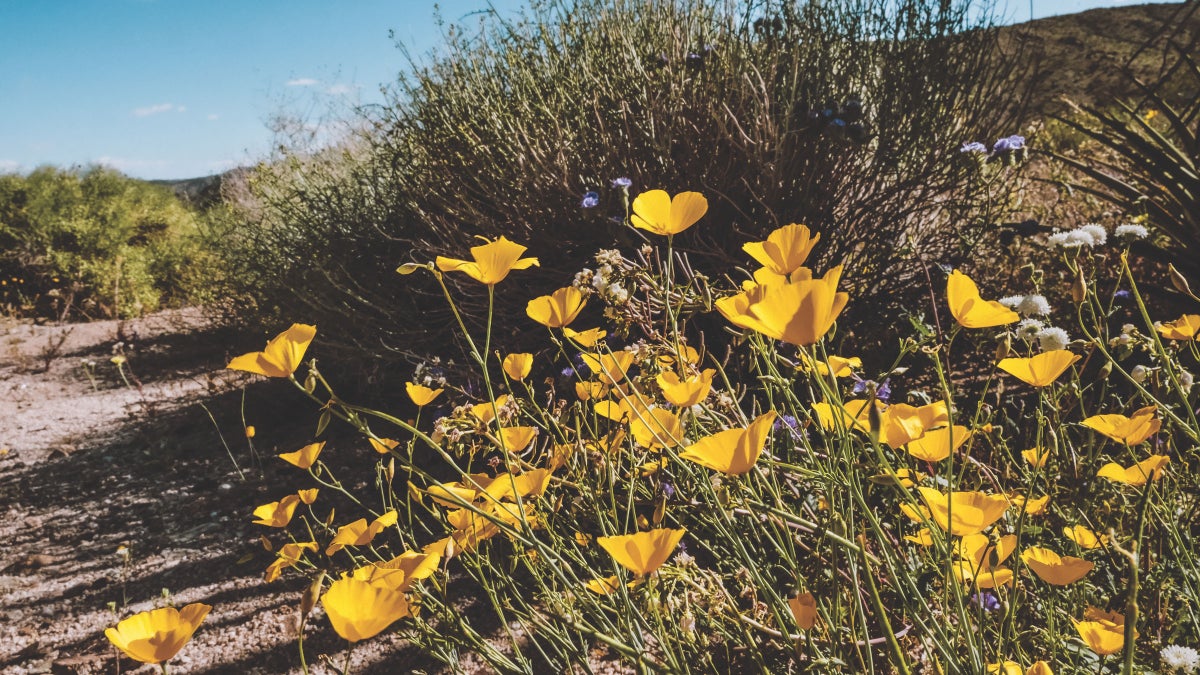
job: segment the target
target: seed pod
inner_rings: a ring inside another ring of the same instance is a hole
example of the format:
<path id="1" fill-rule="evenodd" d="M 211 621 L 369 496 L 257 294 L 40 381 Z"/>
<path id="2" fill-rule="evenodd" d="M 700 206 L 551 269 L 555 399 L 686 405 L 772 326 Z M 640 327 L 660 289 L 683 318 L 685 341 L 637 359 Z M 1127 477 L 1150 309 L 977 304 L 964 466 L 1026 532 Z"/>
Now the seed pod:
<path id="1" fill-rule="evenodd" d="M 1172 285 L 1180 292 L 1193 297 L 1189 284 L 1185 277 L 1177 270 L 1173 264 L 1169 264 L 1169 272 Z"/>
<path id="2" fill-rule="evenodd" d="M 1086 297 L 1087 291 L 1087 282 L 1083 272 L 1081 264 L 1077 269 L 1077 274 L 1071 289 L 1072 300 L 1077 304 L 1082 303 Z"/>
<path id="3" fill-rule="evenodd" d="M 325 576 L 325 572 L 321 571 L 306 590 L 302 596 L 300 607 L 301 622 L 303 622 L 312 610 L 320 596 Z"/>

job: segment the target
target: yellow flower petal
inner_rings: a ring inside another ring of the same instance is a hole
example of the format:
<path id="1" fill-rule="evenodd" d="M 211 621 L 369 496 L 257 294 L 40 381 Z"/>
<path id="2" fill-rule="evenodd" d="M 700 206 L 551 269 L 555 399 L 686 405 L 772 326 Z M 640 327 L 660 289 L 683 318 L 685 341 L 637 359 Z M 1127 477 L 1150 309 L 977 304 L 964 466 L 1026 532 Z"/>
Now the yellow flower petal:
<path id="1" fill-rule="evenodd" d="M 777 229 L 770 233 L 765 241 L 748 243 L 743 246 L 743 250 L 774 274 L 786 276 L 803 266 L 813 249 L 820 239 L 820 234 L 813 235 L 806 225 L 792 224 Z"/>
<path id="2" fill-rule="evenodd" d="M 434 389 L 410 382 L 406 384 L 406 392 L 413 403 L 419 407 L 423 407 L 429 404 L 443 392 L 443 388 Z"/>
<path id="3" fill-rule="evenodd" d="M 659 375 L 656 380 L 659 385 L 666 400 L 671 403 L 682 408 L 690 407 L 699 403 L 707 397 L 712 387 L 712 381 L 716 371 L 712 369 L 707 369 L 702 372 L 682 380 L 672 371 L 667 371 Z"/>
<path id="4" fill-rule="evenodd" d="M 466 261 L 438 256 L 434 262 L 442 272 L 459 271 L 486 285 L 494 285 L 504 280 L 511 271 L 524 269 L 539 264 L 537 258 L 519 258 L 527 249 L 503 237 L 499 239 L 470 249 L 474 261 Z"/>
<path id="5" fill-rule="evenodd" d="M 1095 549 L 1107 545 L 1109 539 L 1107 535 L 1097 535 L 1084 525 L 1076 525 L 1062 528 L 1064 536 L 1076 543 L 1081 548 L 1087 550 Z"/>
<path id="6" fill-rule="evenodd" d="M 1161 420 L 1156 417 L 1157 407 L 1152 405 L 1138 410 L 1130 418 L 1120 414 L 1106 414 L 1091 416 L 1084 420 L 1081 424 L 1106 436 L 1119 443 L 1132 446 L 1142 443 L 1161 428 Z"/>
<path id="7" fill-rule="evenodd" d="M 743 429 L 731 429 L 703 438 L 680 453 L 680 457 L 714 470 L 730 475 L 741 475 L 752 469 L 761 453 L 776 417 L 775 411 L 769 411 L 754 420 L 749 426 Z"/>
<path id="8" fill-rule="evenodd" d="M 1069 366 L 1078 361 L 1081 357 L 1067 350 L 1053 350 L 1028 358 L 1007 358 L 1000 361 L 998 367 L 1034 387 L 1044 387 L 1055 381 Z"/>
<path id="9" fill-rule="evenodd" d="M 111 643 L 132 659 L 145 663 L 156 664 L 167 661 L 174 657 L 191 638 L 213 607 L 202 603 L 192 603 L 178 610 L 170 606 L 133 615 L 119 622 L 116 627 L 106 629 L 105 634 Z"/>
<path id="10" fill-rule="evenodd" d="M 293 324 L 290 328 L 271 340 L 263 351 L 249 353 L 235 358 L 227 365 L 228 369 L 239 370 L 272 377 L 290 377 L 300 365 L 304 354 L 315 335 L 316 329 L 314 325 Z"/>
<path id="11" fill-rule="evenodd" d="M 1053 585 L 1067 585 L 1075 582 L 1087 575 L 1094 567 L 1093 563 L 1079 558 L 1068 556 L 1060 556 L 1056 553 L 1048 549 L 1040 547 L 1031 547 L 1022 552 L 1021 557 L 1024 562 L 1039 578 Z"/>
<path id="12" fill-rule="evenodd" d="M 396 621 L 410 615 L 409 605 L 404 592 L 350 577 L 333 582 L 322 598 L 322 604 L 335 631 L 347 641 L 356 642 L 374 637 Z"/>
<path id="13" fill-rule="evenodd" d="M 640 194 L 633 200 L 631 222 L 635 227 L 661 235 L 672 235 L 677 234 L 689 228 L 707 212 L 707 201 L 699 192 L 681 192 L 672 199 L 664 190 L 651 190 Z"/>
<path id="14" fill-rule="evenodd" d="M 253 523 L 272 527 L 285 528 L 292 518 L 295 510 L 300 502 L 300 497 L 295 494 L 284 497 L 279 501 L 259 506 L 254 510 L 253 515 L 256 519 Z"/>
<path id="15" fill-rule="evenodd" d="M 1200 315 L 1184 315 L 1174 321 L 1162 324 L 1157 330 L 1163 338 L 1173 340 L 1196 340 L 1200 339 Z"/>
<path id="16" fill-rule="evenodd" d="M 657 529 L 630 535 L 599 537 L 596 541 L 602 547 L 620 564 L 638 576 L 645 576 L 657 570 L 674 552 L 686 529 Z"/>
<path id="17" fill-rule="evenodd" d="M 279 458 L 302 469 L 308 469 L 315 463 L 326 442 L 317 442 L 305 446 L 295 452 L 279 454 Z"/>
<path id="18" fill-rule="evenodd" d="M 918 487 L 917 490 L 930 511 L 931 518 L 940 528 L 958 536 L 976 534 L 989 527 L 1003 516 L 1009 504 L 1008 499 L 1002 495 L 988 495 L 979 491 L 963 492 L 952 492 L 948 495 L 930 488 Z"/>
<path id="19" fill-rule="evenodd" d="M 999 326 L 1018 321 L 1020 317 L 1017 313 L 995 301 L 982 300 L 977 284 L 966 275 L 956 270 L 949 276 L 947 294 L 950 311 L 960 325 L 966 328 L 983 328 Z"/>
<path id="20" fill-rule="evenodd" d="M 1166 455 L 1152 455 L 1128 468 L 1115 463 L 1110 463 L 1101 468 L 1097 475 L 1112 481 L 1123 483 L 1130 486 L 1142 486 L 1149 480 L 1157 480 L 1161 475 L 1165 466 L 1171 459 Z"/>
<path id="21" fill-rule="evenodd" d="M 526 310 L 528 316 L 535 321 L 550 328 L 564 328 L 575 320 L 586 304 L 586 300 L 580 291 L 572 285 L 555 291 L 550 295 L 538 297 L 528 302 Z"/>
<path id="22" fill-rule="evenodd" d="M 502 363 L 502 367 L 504 371 L 509 378 L 516 381 L 523 381 L 530 373 L 533 361 L 533 355 L 529 353 L 514 353 L 505 357 Z"/>

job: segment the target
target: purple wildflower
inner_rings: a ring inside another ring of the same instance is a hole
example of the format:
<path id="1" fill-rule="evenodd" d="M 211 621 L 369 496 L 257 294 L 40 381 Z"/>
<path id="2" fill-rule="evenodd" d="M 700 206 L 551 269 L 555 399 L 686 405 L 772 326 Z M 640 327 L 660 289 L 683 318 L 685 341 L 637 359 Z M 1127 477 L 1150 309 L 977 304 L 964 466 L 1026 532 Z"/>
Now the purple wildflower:
<path id="1" fill-rule="evenodd" d="M 676 491 L 674 487 L 671 483 L 667 482 L 663 482 L 661 486 L 662 491 L 664 498 L 671 499 L 674 495 Z"/>
<path id="2" fill-rule="evenodd" d="M 627 177 L 619 177 L 611 181 L 611 187 L 618 189 L 626 189 L 631 187 L 632 183 L 631 179 Z"/>
<path id="3" fill-rule="evenodd" d="M 594 191 L 589 191 L 584 194 L 581 203 L 581 207 L 587 209 L 594 208 L 598 206 L 600 202 L 600 197 L 598 193 Z"/>
<path id="4" fill-rule="evenodd" d="M 997 140 L 993 147 L 993 153 L 996 154 L 1020 150 L 1025 147 L 1025 137 L 1018 135 L 1014 135 Z"/>
<path id="5" fill-rule="evenodd" d="M 973 594 L 970 601 L 981 608 L 986 612 L 990 613 L 1001 609 L 1001 604 L 997 596 L 993 593 L 986 590 Z"/>
<path id="6" fill-rule="evenodd" d="M 986 153 L 987 149 L 985 145 L 976 141 L 972 142 L 964 143 L 960 149 L 960 152 L 965 153 Z"/>

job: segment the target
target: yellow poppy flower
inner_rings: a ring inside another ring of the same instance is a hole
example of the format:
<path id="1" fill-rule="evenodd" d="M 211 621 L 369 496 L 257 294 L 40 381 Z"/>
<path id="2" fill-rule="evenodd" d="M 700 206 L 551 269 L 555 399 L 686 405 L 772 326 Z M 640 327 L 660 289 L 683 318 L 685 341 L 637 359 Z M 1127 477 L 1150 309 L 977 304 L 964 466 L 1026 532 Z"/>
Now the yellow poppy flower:
<path id="1" fill-rule="evenodd" d="M 586 304 L 586 300 L 580 291 L 572 286 L 557 289 L 550 295 L 537 297 L 527 303 L 526 311 L 528 316 L 535 321 L 550 328 L 564 328 L 575 320 Z"/>
<path id="2" fill-rule="evenodd" d="M 322 598 L 322 604 L 335 631 L 347 641 L 356 642 L 374 637 L 396 621 L 410 615 L 410 608 L 404 592 L 349 577 L 333 582 Z"/>
<path id="3" fill-rule="evenodd" d="M 254 523 L 270 527 L 285 528 L 292 518 L 296 508 L 300 502 L 300 496 L 293 494 L 285 497 L 278 501 L 259 506 L 254 510 L 253 515 L 256 519 Z"/>
<path id="4" fill-rule="evenodd" d="M 581 331 L 575 331 L 570 328 L 564 327 L 563 331 L 564 336 L 578 344 L 580 347 L 588 349 L 593 348 L 598 341 L 607 335 L 606 331 L 597 327 Z"/>
<path id="5" fill-rule="evenodd" d="M 1062 528 L 1064 536 L 1076 543 L 1081 548 L 1087 550 L 1095 549 L 1107 545 L 1109 538 L 1107 535 L 1098 535 L 1084 525 L 1076 525 Z"/>
<path id="6" fill-rule="evenodd" d="M 523 498 L 533 498 L 540 497 L 549 486 L 552 475 L 550 469 L 543 468 L 526 471 L 519 475 L 514 476 L 508 473 L 500 474 L 488 484 L 484 491 L 484 495 L 495 501 L 516 496 Z"/>
<path id="7" fill-rule="evenodd" d="M 915 543 L 924 547 L 929 547 L 933 545 L 934 541 L 931 533 L 928 528 L 921 528 L 915 535 L 905 535 L 904 539 Z"/>
<path id="8" fill-rule="evenodd" d="M 315 502 L 319 492 L 318 488 L 300 490 L 296 493 L 301 502 L 307 505 L 310 505 Z"/>
<path id="9" fill-rule="evenodd" d="M 918 487 L 918 492 L 929 509 L 932 519 L 940 528 L 958 536 L 963 536 L 980 533 L 1002 517 L 1009 504 L 1008 499 L 1003 495 L 990 495 L 977 491 L 955 491 L 948 495 L 930 488 Z"/>
<path id="10" fill-rule="evenodd" d="M 777 414 L 773 411 L 769 411 L 752 421 L 749 426 L 743 429 L 731 429 L 703 438 L 680 453 L 680 457 L 717 471 L 730 475 L 740 475 L 746 473 L 754 466 L 762 451 Z"/>
<path id="11" fill-rule="evenodd" d="M 1029 358 L 1005 358 L 998 363 L 998 367 L 1034 387 L 1044 387 L 1055 381 L 1069 366 L 1078 361 L 1081 357 L 1067 350 L 1055 350 L 1045 352 Z"/>
<path id="12" fill-rule="evenodd" d="M 607 384 L 596 382 L 576 382 L 575 387 L 577 396 L 581 401 L 585 401 L 602 398 L 607 395 L 609 388 Z"/>
<path id="13" fill-rule="evenodd" d="M 1010 675 L 1026 675 L 1026 670 L 1018 663 L 1010 660 L 1006 660 L 1000 663 L 988 664 L 987 669 L 987 674 Z"/>
<path id="14" fill-rule="evenodd" d="M 295 324 L 269 342 L 263 351 L 241 355 L 230 361 L 226 368 L 273 377 L 290 377 L 298 368 L 309 345 L 315 336 L 316 330 L 314 325 Z"/>
<path id="15" fill-rule="evenodd" d="M 588 590 L 599 595 L 609 595 L 615 592 L 619 586 L 619 578 L 615 575 L 609 577 L 601 578 L 597 578 L 587 582 L 585 586 Z"/>
<path id="16" fill-rule="evenodd" d="M 287 543 L 279 549 L 277 559 L 266 569 L 264 577 L 265 582 L 270 583 L 278 579 L 283 569 L 294 566 L 303 556 L 303 551 L 317 551 L 318 545 L 314 542 L 306 542 L 302 543 Z"/>
<path id="17" fill-rule="evenodd" d="M 1163 338 L 1173 340 L 1200 340 L 1200 315 L 1183 315 L 1177 320 L 1159 325 L 1157 330 Z"/>
<path id="18" fill-rule="evenodd" d="M 640 194 L 633 200 L 631 222 L 636 227 L 660 235 L 675 235 L 689 228 L 705 214 L 708 208 L 707 201 L 703 195 L 697 192 L 682 192 L 671 198 L 665 190 L 651 190 Z"/>
<path id="19" fill-rule="evenodd" d="M 918 438 L 907 443 L 906 448 L 907 452 L 918 459 L 929 462 L 938 462 L 947 458 L 961 447 L 972 435 L 971 430 L 961 425 L 954 425 L 950 427 L 944 427 L 927 432 Z"/>
<path id="20" fill-rule="evenodd" d="M 1156 417 L 1157 407 L 1152 405 L 1138 410 L 1130 418 L 1120 414 L 1105 414 L 1092 416 L 1083 420 L 1082 424 L 1106 436 L 1119 443 L 1132 446 L 1142 443 L 1161 428 L 1161 421 Z"/>
<path id="21" fill-rule="evenodd" d="M 438 256 L 434 262 L 442 272 L 459 271 L 486 285 L 494 285 L 504 280 L 512 270 L 523 270 L 539 264 L 538 258 L 519 258 L 528 249 L 524 246 L 515 243 L 501 236 L 499 239 L 470 249 L 474 261 L 468 261 Z"/>
<path id="22" fill-rule="evenodd" d="M 1094 567 L 1093 563 L 1082 559 L 1070 556 L 1062 556 L 1048 549 L 1040 547 L 1030 547 L 1021 553 L 1022 560 L 1039 578 L 1053 585 L 1068 585 L 1086 576 Z"/>
<path id="23" fill-rule="evenodd" d="M 394 509 L 385 513 L 368 524 L 365 518 L 340 527 L 326 550 L 326 555 L 331 556 L 338 551 L 347 546 L 363 546 L 369 544 L 374 538 L 378 534 L 386 528 L 396 524 L 399 515 Z"/>
<path id="24" fill-rule="evenodd" d="M 1128 468 L 1115 463 L 1109 463 L 1100 469 L 1097 476 L 1132 486 L 1142 486 L 1149 480 L 1158 480 L 1170 458 L 1164 455 L 1152 455 Z"/>
<path id="25" fill-rule="evenodd" d="M 507 406 L 511 398 L 509 394 L 504 394 L 496 398 L 494 406 L 492 402 L 488 401 L 478 404 L 472 405 L 470 409 L 473 416 L 477 418 L 482 424 L 486 425 L 495 419 L 496 411 L 501 410 Z"/>
<path id="26" fill-rule="evenodd" d="M 702 372 L 682 380 L 674 371 L 666 371 L 657 376 L 656 380 L 661 388 L 664 398 L 671 403 L 682 408 L 690 407 L 699 403 L 707 397 L 711 389 L 713 377 L 716 371 L 712 369 L 707 369 Z"/>
<path id="27" fill-rule="evenodd" d="M 581 356 L 588 369 L 602 382 L 615 385 L 622 381 L 626 376 L 634 361 L 634 356 L 632 352 L 622 350 L 609 353 L 582 353 Z"/>
<path id="28" fill-rule="evenodd" d="M 157 664 L 170 660 L 186 645 L 212 608 L 209 604 L 193 603 L 178 610 L 172 606 L 139 613 L 120 621 L 115 628 L 107 628 L 104 633 L 111 643 L 132 659 L 144 663 Z"/>
<path id="29" fill-rule="evenodd" d="M 317 442 L 305 446 L 295 452 L 279 454 L 279 458 L 301 469 L 308 469 L 315 463 L 326 442 Z"/>
<path id="30" fill-rule="evenodd" d="M 613 557 L 615 561 L 639 577 L 647 575 L 657 570 L 671 556 L 687 529 L 656 529 L 629 535 L 600 537 L 595 541 Z"/>
<path id="31" fill-rule="evenodd" d="M 682 423 L 677 415 L 663 408 L 652 408 L 632 417 L 629 422 L 631 435 L 638 444 L 648 449 L 678 446 L 682 441 L 684 436 Z"/>
<path id="32" fill-rule="evenodd" d="M 1055 675 L 1049 664 L 1042 660 L 1040 660 L 1030 665 L 1024 675 Z"/>
<path id="33" fill-rule="evenodd" d="M 836 265 L 823 278 L 801 281 L 779 286 L 764 286 L 765 291 L 753 298 L 746 311 L 753 320 L 748 327 L 769 337 L 798 346 L 806 346 L 814 344 L 828 332 L 848 301 L 848 293 L 836 291 L 842 268 Z"/>
<path id="34" fill-rule="evenodd" d="M 832 373 L 834 377 L 848 377 L 854 375 L 854 370 L 862 368 L 862 360 L 858 357 L 842 357 L 830 354 L 827 361 L 819 361 L 811 357 L 802 349 L 798 354 L 799 360 L 796 368 L 804 372 L 816 371 L 818 375 L 828 376 Z"/>
<path id="35" fill-rule="evenodd" d="M 984 534 L 966 535 L 956 544 L 955 551 L 959 559 L 953 569 L 956 576 L 962 582 L 972 581 L 977 588 L 994 588 L 1010 584 L 1013 578 L 1013 573 L 1010 569 L 999 566 L 1014 552 L 1017 539 L 1015 535 L 1006 535 L 994 541 Z"/>
<path id="36" fill-rule="evenodd" d="M 813 235 L 807 226 L 799 224 L 791 224 L 777 229 L 770 233 L 765 241 L 746 243 L 742 249 L 772 273 L 786 277 L 796 270 L 803 266 L 813 249 L 820 239 L 820 233 Z"/>
<path id="37" fill-rule="evenodd" d="M 1124 616 L 1114 612 L 1106 612 L 1090 607 L 1085 614 L 1085 620 L 1073 622 L 1083 642 L 1094 652 L 1099 655 L 1104 656 L 1121 652 L 1124 646 Z"/>
<path id="38" fill-rule="evenodd" d="M 374 438 L 368 438 L 369 443 L 376 452 L 380 454 L 387 454 L 392 450 L 399 446 L 399 441 L 387 438 L 378 439 Z"/>
<path id="39" fill-rule="evenodd" d="M 1022 452 L 1022 455 L 1033 468 L 1039 469 L 1044 467 L 1050 454 L 1048 449 L 1035 447 Z"/>
<path id="40" fill-rule="evenodd" d="M 419 552 L 408 551 L 388 561 L 369 564 L 355 569 L 350 577 L 394 590 L 408 591 L 415 582 L 429 577 L 435 572 L 443 556 L 441 550 Z"/>
<path id="41" fill-rule="evenodd" d="M 803 630 L 810 630 L 815 624 L 817 616 L 817 610 L 815 598 L 812 593 L 806 592 L 800 594 L 793 598 L 789 599 L 788 604 L 798 627 Z"/>
<path id="42" fill-rule="evenodd" d="M 525 379 L 530 373 L 533 361 L 533 355 L 529 353 L 514 353 L 505 357 L 502 363 L 503 370 L 512 380 L 521 381 Z"/>
<path id="43" fill-rule="evenodd" d="M 443 388 L 434 389 L 410 382 L 406 384 L 406 392 L 413 403 L 420 407 L 424 407 L 434 400 L 444 391 Z"/>
<path id="44" fill-rule="evenodd" d="M 999 326 L 1015 322 L 1021 319 L 1017 313 L 995 301 L 983 300 L 975 282 L 966 275 L 956 270 L 949 276 L 947 294 L 950 310 L 959 324 L 966 328 L 983 328 Z"/>
<path id="45" fill-rule="evenodd" d="M 1014 494 L 1009 494 L 1009 501 L 1013 507 L 1022 510 L 1027 514 L 1033 516 L 1042 514 L 1045 510 L 1050 499 L 1049 494 L 1039 498 L 1034 498 L 1028 499 L 1022 495 Z"/>
<path id="46" fill-rule="evenodd" d="M 506 451 L 513 453 L 519 453 L 525 450 L 536 437 L 538 430 L 536 427 L 526 426 L 518 426 L 514 427 L 506 427 L 499 430 L 500 438 Z"/>

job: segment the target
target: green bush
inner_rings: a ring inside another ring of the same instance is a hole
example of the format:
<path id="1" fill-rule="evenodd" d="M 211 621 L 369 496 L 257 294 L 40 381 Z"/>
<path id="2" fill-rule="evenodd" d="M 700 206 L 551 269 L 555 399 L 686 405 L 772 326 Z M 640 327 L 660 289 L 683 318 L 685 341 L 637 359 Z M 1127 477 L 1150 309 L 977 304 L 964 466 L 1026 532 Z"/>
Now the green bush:
<path id="1" fill-rule="evenodd" d="M 996 202 L 997 190 L 968 191 L 978 167 L 957 150 L 964 141 L 1014 134 L 1010 110 L 1017 59 L 999 52 L 993 30 L 972 23 L 966 2 L 749 3 L 697 0 L 663 3 L 537 3 L 518 21 L 485 18 L 476 34 L 449 28 L 445 49 L 401 75 L 386 106 L 364 110 L 344 146 L 323 152 L 291 151 L 259 167 L 248 180 L 241 204 L 251 223 L 235 240 L 229 268 L 247 270 L 243 294 L 253 297 L 264 321 L 301 320 L 318 323 L 336 357 L 377 365 L 407 351 L 442 351 L 452 318 L 441 306 L 437 286 L 402 284 L 394 273 L 396 264 L 444 253 L 463 255 L 475 236 L 506 236 L 528 244 L 544 263 L 526 282 L 544 292 L 590 261 L 596 250 L 635 243 L 639 237 L 624 225 L 628 199 L 646 189 L 697 189 L 710 199 L 709 228 L 680 238 L 679 247 L 696 269 L 718 278 L 740 264 L 739 243 L 787 223 L 802 222 L 825 234 L 817 252 L 823 264 L 843 261 L 864 315 L 900 306 L 925 276 L 925 263 L 956 262 L 994 216 L 980 205 Z M 506 318 L 524 313 L 515 306 L 501 308 L 499 332 L 516 330 Z M 597 191 L 597 207 L 580 208 L 585 192 Z M 630 191 L 610 186 L 618 176 L 632 179 Z M 469 317 L 483 316 L 481 305 L 464 307 Z"/>
<path id="2" fill-rule="evenodd" d="M 25 176 L 14 174 L 0 176 L 0 297 L 0 305 L 6 313 L 64 318 L 74 315 L 90 318 L 135 316 L 161 307 L 208 300 L 203 283 L 194 270 L 213 267 L 198 215 L 179 202 L 169 189 L 132 179 L 110 169 L 94 167 L 79 171 L 42 167 Z"/>

